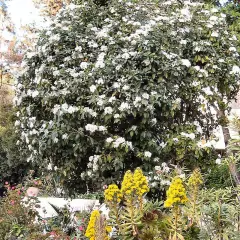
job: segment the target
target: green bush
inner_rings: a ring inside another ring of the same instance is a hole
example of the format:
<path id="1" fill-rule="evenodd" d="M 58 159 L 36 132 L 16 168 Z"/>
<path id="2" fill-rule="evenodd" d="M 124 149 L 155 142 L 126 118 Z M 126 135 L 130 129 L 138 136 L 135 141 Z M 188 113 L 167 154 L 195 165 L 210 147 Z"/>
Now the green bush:
<path id="1" fill-rule="evenodd" d="M 7 193 L 5 197 L 1 199 L 0 204 L 0 240 L 40 240 L 55 239 L 64 240 L 70 239 L 70 234 L 75 235 L 77 231 L 76 227 L 72 218 L 72 216 L 68 208 L 58 209 L 57 207 L 53 206 L 56 211 L 57 211 L 58 215 L 57 217 L 42 219 L 37 210 L 40 207 L 38 199 L 35 197 L 26 197 L 26 189 L 20 185 L 13 187 L 10 184 L 6 183 Z M 87 222 L 87 214 L 86 212 L 82 214 L 86 217 Z"/>
<path id="2" fill-rule="evenodd" d="M 17 184 L 21 182 L 21 181 L 26 175 L 28 171 L 32 166 L 25 159 L 20 157 L 19 148 L 17 145 L 18 134 L 17 136 L 16 130 L 14 126 L 15 118 L 15 111 L 14 107 L 10 104 L 6 104 L 4 105 L 0 104 L 0 162 L 1 160 L 0 169 L 0 187 L 2 187 L 5 181 Z"/>
<path id="3" fill-rule="evenodd" d="M 25 193 L 21 187 L 22 186 L 14 187 L 13 188 L 7 183 L 8 191 L 6 197 L 2 198 L 0 204 L 0 240 L 13 239 L 26 239 L 26 236 L 32 235 L 32 232 L 38 233 L 38 239 L 47 239 L 45 238 L 40 238 L 41 232 L 43 229 L 38 225 L 33 223 L 38 215 L 36 209 L 35 211 L 33 207 L 37 206 L 33 200 L 33 202 L 29 201 L 23 201 Z M 26 206 L 23 204 L 27 204 Z"/>
<path id="4" fill-rule="evenodd" d="M 223 189 L 229 187 L 231 187 L 236 184 L 235 183 L 232 179 L 231 174 L 229 170 L 229 166 L 226 165 L 226 164 L 222 164 L 211 168 L 206 174 L 205 177 L 206 181 L 205 183 L 207 188 Z"/>
<path id="5" fill-rule="evenodd" d="M 84 1 L 78 5 L 71 4 L 60 12 L 49 28 L 41 32 L 35 51 L 27 54 L 24 61 L 24 72 L 18 79 L 15 102 L 18 108 L 18 119 L 15 124 L 19 126 L 21 153 L 27 155 L 27 160 L 47 167 L 49 163 L 59 168 L 65 187 L 75 193 L 86 191 L 87 187 L 91 190 L 98 190 L 104 182 L 109 183 L 112 179 L 119 180 L 126 169 L 133 169 L 140 166 L 147 172 L 163 161 L 173 164 L 185 165 L 190 168 L 208 163 L 208 154 L 214 142 L 210 136 L 216 125 L 227 123 L 223 113 L 228 109 L 228 104 L 238 91 L 240 70 L 238 66 L 238 54 L 235 47 L 237 39 L 228 30 L 224 15 L 217 9 L 212 9 L 197 2 L 177 1 L 122 1 L 112 0 L 107 7 L 96 5 L 90 1 Z M 201 137 L 209 140 L 206 145 L 200 142 Z"/>

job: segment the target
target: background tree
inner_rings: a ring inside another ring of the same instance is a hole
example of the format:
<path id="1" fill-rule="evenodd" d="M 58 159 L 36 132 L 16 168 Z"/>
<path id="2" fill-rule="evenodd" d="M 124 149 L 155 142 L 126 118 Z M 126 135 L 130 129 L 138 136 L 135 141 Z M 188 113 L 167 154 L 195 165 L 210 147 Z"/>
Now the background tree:
<path id="1" fill-rule="evenodd" d="M 15 111 L 12 102 L 14 95 L 13 83 L 14 79 L 14 75 L 19 74 L 21 61 L 22 61 L 24 46 L 24 42 L 18 38 L 15 32 L 14 26 L 8 13 L 7 2 L 2 0 L 0 2 L 0 159 L 1 163 L 0 168 L 0 187 L 7 181 L 14 183 L 18 183 L 26 174 L 30 166 L 25 160 L 20 158 L 20 156 L 17 145 L 17 137 L 14 126 L 15 118 Z"/>
<path id="2" fill-rule="evenodd" d="M 80 0 L 33 0 L 34 3 L 36 7 L 42 10 L 42 14 L 46 16 L 50 16 L 53 17 L 58 13 L 61 8 L 70 4 L 71 3 L 76 4 L 80 4 L 84 1 Z M 109 0 L 94 0 L 94 3 L 101 6 L 105 6 L 111 1 Z"/>
<path id="3" fill-rule="evenodd" d="M 21 152 L 29 156 L 27 160 L 44 165 L 51 164 L 59 168 L 66 187 L 74 191 L 82 191 L 85 187 L 84 182 L 92 183 L 91 187 L 98 188 L 101 183 L 120 179 L 124 171 L 140 166 L 146 171 L 150 171 L 157 165 L 165 161 L 171 164 L 185 165 L 190 168 L 197 166 L 208 167 L 211 162 L 212 133 L 217 125 L 226 123 L 225 113 L 229 103 L 238 91 L 240 70 L 238 66 L 238 54 L 236 48 L 236 36 L 232 36 L 226 23 L 226 15 L 213 8 L 197 3 L 183 2 L 168 2 L 158 3 L 150 1 L 111 1 L 107 7 L 97 5 L 91 2 L 84 2 L 78 6 L 70 5 L 55 18 L 50 28 L 42 32 L 34 52 L 29 52 L 24 61 L 25 71 L 18 80 L 15 102 L 19 109 L 16 124 L 19 128 Z M 202 139 L 208 140 L 207 145 L 200 141 Z"/>
<path id="4" fill-rule="evenodd" d="M 234 3 L 234 1 L 229 1 L 228 4 L 227 2 L 223 8 L 224 13 L 227 15 L 227 20 L 229 25 L 229 29 L 236 34 L 236 35 L 239 41 L 240 33 L 240 29 L 239 25 L 240 21 L 240 5 L 238 1 L 238 3 Z M 239 42 L 238 45 L 239 47 Z"/>
<path id="5" fill-rule="evenodd" d="M 33 0 L 34 3 L 36 7 L 41 9 L 43 14 L 43 15 L 48 16 L 55 16 L 61 8 L 65 5 L 70 3 L 72 1 L 70 0 Z"/>
<path id="6" fill-rule="evenodd" d="M 9 69 L 9 62 L 7 57 L 9 45 L 13 38 L 13 34 L 14 28 L 13 30 L 13 25 L 7 11 L 7 6 L 4 0 L 1 0 L 0 3 L 0 34 L 1 32 L 0 39 L 0 83 L 2 87 L 4 81 L 8 81 L 9 79 L 8 73 Z"/>

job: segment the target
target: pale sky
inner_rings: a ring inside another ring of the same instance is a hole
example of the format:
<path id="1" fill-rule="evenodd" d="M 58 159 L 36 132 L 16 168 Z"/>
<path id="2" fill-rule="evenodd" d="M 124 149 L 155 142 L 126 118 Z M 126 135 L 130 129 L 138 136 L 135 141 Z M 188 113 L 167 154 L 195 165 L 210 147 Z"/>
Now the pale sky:
<path id="1" fill-rule="evenodd" d="M 16 29 L 19 29 L 20 25 L 23 25 L 35 22 L 38 24 L 42 25 L 43 20 L 42 17 L 39 16 L 39 10 L 34 7 L 32 0 L 12 0 L 8 2 L 8 9 L 11 17 L 16 27 Z"/>

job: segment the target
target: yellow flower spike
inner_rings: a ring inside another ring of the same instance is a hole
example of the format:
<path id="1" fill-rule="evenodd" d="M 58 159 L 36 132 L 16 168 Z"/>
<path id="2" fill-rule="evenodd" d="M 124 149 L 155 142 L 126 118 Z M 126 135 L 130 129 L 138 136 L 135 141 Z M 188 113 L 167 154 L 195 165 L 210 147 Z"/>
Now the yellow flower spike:
<path id="1" fill-rule="evenodd" d="M 131 171 L 130 170 L 126 172 L 124 176 L 124 178 L 122 182 L 122 184 L 121 191 L 122 195 L 131 195 L 134 187 L 133 175 Z"/>
<path id="2" fill-rule="evenodd" d="M 111 186 L 110 184 L 106 190 L 105 190 L 104 194 L 106 202 L 111 203 L 111 202 L 114 203 L 119 203 L 122 199 L 122 194 L 120 190 L 116 184 L 111 184 Z"/>
<path id="3" fill-rule="evenodd" d="M 142 170 L 139 168 L 138 168 L 132 173 L 131 171 L 127 171 L 124 176 L 124 179 L 123 179 L 121 191 L 123 195 L 134 195 L 138 197 L 142 197 L 143 195 L 149 191 L 149 189 L 147 179 L 143 174 Z"/>
<path id="4" fill-rule="evenodd" d="M 164 201 L 164 206 L 167 208 L 174 206 L 178 206 L 177 205 L 186 203 L 188 200 L 187 196 L 186 195 L 186 191 L 183 185 L 182 179 L 181 178 L 177 176 L 178 177 L 174 177 L 170 186 L 168 190 L 167 191 L 167 198 L 165 202 Z"/>
<path id="5" fill-rule="evenodd" d="M 149 192 L 148 182 L 146 177 L 144 175 L 141 169 L 139 168 L 137 168 L 134 172 L 133 176 L 133 180 L 135 184 L 136 194 L 140 197 L 144 195 L 145 193 Z"/>
<path id="6" fill-rule="evenodd" d="M 190 202 L 191 203 L 190 205 L 192 209 L 190 218 L 191 220 L 191 224 L 195 221 L 197 221 L 197 216 L 196 209 L 198 204 L 197 199 L 198 201 L 198 195 L 199 189 L 201 184 L 203 184 L 203 178 L 201 174 L 200 169 L 195 169 L 191 175 L 188 181 L 189 192 Z"/>
<path id="7" fill-rule="evenodd" d="M 188 181 L 188 186 L 193 187 L 197 187 L 201 185 L 202 183 L 203 185 L 203 179 L 201 174 L 200 169 L 195 169 L 191 175 Z"/>
<path id="8" fill-rule="evenodd" d="M 101 215 L 99 211 L 97 210 L 93 210 L 95 211 L 92 211 L 88 225 L 85 235 L 85 236 L 91 240 L 99 240 L 96 237 L 96 232 L 95 227 L 97 219 L 100 218 Z M 106 234 L 108 234 L 112 231 L 112 227 L 111 226 L 107 226 L 105 225 Z M 109 236 L 107 236 L 103 239 L 105 240 L 109 240 L 110 239 Z"/>
<path id="9" fill-rule="evenodd" d="M 95 211 L 92 211 L 88 225 L 85 235 L 87 237 L 91 240 L 95 240 L 95 223 L 97 218 L 100 217 L 100 212 L 97 210 L 93 210 Z"/>

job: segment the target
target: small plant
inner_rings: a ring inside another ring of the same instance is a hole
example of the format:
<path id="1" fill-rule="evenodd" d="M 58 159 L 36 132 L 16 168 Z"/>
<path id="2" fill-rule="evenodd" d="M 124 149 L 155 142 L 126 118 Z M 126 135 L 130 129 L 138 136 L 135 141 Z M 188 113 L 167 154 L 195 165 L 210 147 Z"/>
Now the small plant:
<path id="1" fill-rule="evenodd" d="M 153 238 L 156 234 L 156 229 L 158 232 L 158 221 L 162 216 L 161 212 L 157 208 L 159 207 L 153 208 L 154 205 L 150 202 L 145 202 L 144 197 L 149 190 L 147 179 L 140 168 L 137 168 L 134 172 L 128 171 L 125 173 L 123 181 L 120 189 L 116 184 L 112 184 L 108 186 L 104 193 L 105 201 L 106 204 L 110 209 L 108 223 L 114 230 L 112 239 L 141 239 L 145 240 L 155 239 Z M 85 235 L 91 239 L 91 233 L 99 232 L 102 222 L 100 213 L 94 211 L 89 223 L 88 228 Z M 97 222 L 97 224 L 94 228 L 93 221 Z M 106 235 L 103 239 L 108 239 Z"/>
<path id="2" fill-rule="evenodd" d="M 235 115 L 230 123 L 230 127 L 231 126 L 236 130 L 237 130 L 239 134 L 240 132 L 240 118 L 236 115 Z"/>
<path id="3" fill-rule="evenodd" d="M 87 240 L 87 237 L 85 235 L 86 229 L 87 229 L 90 218 L 91 213 L 91 209 L 80 212 L 75 212 L 75 218 L 76 224 L 75 229 L 75 233 L 71 235 L 71 239 L 76 240 Z"/>
<path id="4" fill-rule="evenodd" d="M 57 214 L 57 216 L 50 218 L 47 222 L 47 228 L 48 232 L 57 231 L 55 230 L 60 230 L 68 235 L 71 235 L 75 230 L 73 224 L 72 214 L 70 210 L 68 205 L 66 205 L 62 208 L 58 208 L 58 207 L 50 203 L 49 203 L 55 211 Z"/>
<path id="5" fill-rule="evenodd" d="M 98 210 L 94 210 L 91 214 L 87 229 L 85 235 L 87 237 L 91 240 L 107 240 L 109 239 L 108 235 L 111 231 L 112 230 L 111 227 L 106 225 L 106 222 L 104 218 L 100 213 Z"/>
<path id="6" fill-rule="evenodd" d="M 189 200 L 190 198 L 189 205 L 191 206 L 189 219 L 190 223 L 190 227 L 195 221 L 196 223 L 197 214 L 198 198 L 200 187 L 203 183 L 203 179 L 201 173 L 199 169 L 195 169 L 191 175 L 188 181 L 187 186 L 188 184 Z"/>
<path id="7" fill-rule="evenodd" d="M 38 213 L 36 208 L 39 207 L 37 202 L 35 198 L 25 198 L 25 189 L 21 185 L 14 187 L 10 187 L 9 184 L 5 184 L 8 190 L 6 196 L 1 200 L 0 209 L 0 233 L 1 239 L 10 239 L 14 237 L 18 239 L 23 239 L 23 237 L 29 236 L 34 232 L 39 235 L 38 239 L 42 239 L 40 236 L 42 235 L 43 231 L 40 224 L 36 224 L 35 222 L 39 217 Z"/>
<path id="8" fill-rule="evenodd" d="M 58 216 L 57 219 L 52 218 L 48 220 L 42 219 L 39 215 L 37 210 L 40 206 L 38 201 L 36 197 L 26 197 L 25 188 L 21 185 L 16 186 L 12 187 L 6 182 L 5 186 L 8 190 L 6 196 L 1 200 L 0 207 L 0 240 L 8 240 L 12 239 L 23 240 L 41 240 L 54 239 L 65 240 L 70 239 L 70 235 L 65 232 L 64 225 L 66 221 L 61 224 L 57 225 L 51 224 L 55 221 L 58 222 L 66 219 L 64 214 Z M 44 234 L 47 229 L 45 229 L 51 225 L 51 229 Z"/>
<path id="9" fill-rule="evenodd" d="M 207 190 L 205 189 L 201 191 L 199 196 L 201 203 L 200 209 L 201 219 L 200 217 L 201 222 L 199 228 L 199 240 L 211 239 L 215 240 L 226 239 L 236 240 L 240 239 L 240 220 L 240 206 L 238 196 L 238 188 L 224 188 L 226 189 L 221 189 L 213 190 L 215 189 Z"/>
<path id="10" fill-rule="evenodd" d="M 188 200 L 186 193 L 186 191 L 183 185 L 182 179 L 179 177 L 174 177 L 170 186 L 167 192 L 167 199 L 164 203 L 164 207 L 168 208 L 172 208 L 172 219 L 171 223 L 173 235 L 171 232 L 169 239 L 172 240 L 183 239 L 183 237 L 181 234 L 181 227 L 179 223 L 181 215 L 181 206 L 185 204 Z"/>
<path id="11" fill-rule="evenodd" d="M 24 186 L 26 189 L 30 187 L 35 187 L 40 189 L 42 186 L 42 182 L 40 178 L 35 178 L 34 176 L 35 172 L 34 170 L 30 170 L 28 174 L 24 180 Z"/>

